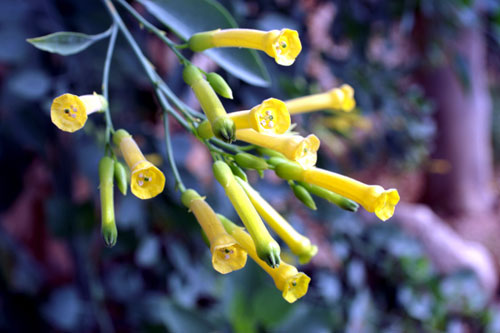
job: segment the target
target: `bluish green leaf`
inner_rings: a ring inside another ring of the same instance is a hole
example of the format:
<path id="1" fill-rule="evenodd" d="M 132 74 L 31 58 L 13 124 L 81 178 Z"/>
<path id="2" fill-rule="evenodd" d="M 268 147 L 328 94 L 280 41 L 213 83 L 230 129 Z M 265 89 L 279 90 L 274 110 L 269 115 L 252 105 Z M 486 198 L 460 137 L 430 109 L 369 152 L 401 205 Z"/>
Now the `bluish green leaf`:
<path id="1" fill-rule="evenodd" d="M 140 3 L 144 5 L 149 12 L 181 38 L 186 40 L 192 35 L 198 32 L 212 30 L 220 28 L 236 28 L 237 24 L 225 8 L 215 1 L 209 0 L 139 0 Z M 268 86 L 270 83 L 270 77 L 259 56 L 255 50 L 231 48 L 226 48 L 222 49 L 211 49 L 204 52 L 223 68 L 235 76 L 253 85 L 260 86 Z"/>
<path id="2" fill-rule="evenodd" d="M 37 48 L 48 52 L 60 54 L 65 56 L 75 54 L 87 48 L 94 43 L 110 35 L 110 29 L 100 34 L 94 35 L 89 35 L 77 32 L 58 32 L 43 36 L 29 39 L 26 40 Z"/>

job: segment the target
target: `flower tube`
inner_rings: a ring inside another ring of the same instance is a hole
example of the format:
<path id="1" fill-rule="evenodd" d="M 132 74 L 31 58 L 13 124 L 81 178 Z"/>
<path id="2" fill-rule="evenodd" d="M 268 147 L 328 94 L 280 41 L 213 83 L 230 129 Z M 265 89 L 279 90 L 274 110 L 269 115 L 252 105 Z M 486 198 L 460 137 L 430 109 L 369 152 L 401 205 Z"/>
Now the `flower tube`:
<path id="1" fill-rule="evenodd" d="M 272 267 L 278 267 L 280 263 L 280 248 L 278 244 L 269 233 L 260 217 L 245 192 L 238 183 L 228 165 L 222 161 L 218 161 L 213 164 L 213 172 L 215 177 L 224 189 L 233 206 L 249 232 L 254 243 L 259 257 Z"/>
<path id="2" fill-rule="evenodd" d="M 314 167 L 306 169 L 295 163 L 287 162 L 283 162 L 276 165 L 275 170 L 276 174 L 280 177 L 289 180 L 296 180 L 316 185 L 341 195 L 358 203 L 362 206 L 369 212 L 373 212 L 383 221 L 389 219 L 394 213 L 395 207 L 400 199 L 397 189 L 390 189 L 386 190 L 382 187 L 377 185 L 368 185 L 348 177 L 326 170 Z"/>
<path id="3" fill-rule="evenodd" d="M 235 129 L 236 131 L 234 121 L 229 118 L 219 98 L 208 81 L 204 79 L 200 71 L 194 65 L 186 65 L 183 72 L 183 79 L 192 89 L 198 100 L 203 111 L 206 115 L 215 136 L 225 141 L 230 143 L 234 141 Z"/>
<path id="4" fill-rule="evenodd" d="M 239 47 L 255 49 L 263 51 L 269 56 L 274 58 L 277 63 L 284 66 L 288 66 L 292 65 L 302 49 L 301 43 L 297 31 L 288 29 L 265 31 L 246 29 L 218 29 L 216 30 L 198 33 L 194 35 L 189 39 L 188 43 L 191 50 L 196 52 L 200 52 L 210 48 L 219 47 Z"/>
<path id="5" fill-rule="evenodd" d="M 114 133 L 113 138 L 114 143 L 119 147 L 128 166 L 131 171 L 131 179 L 130 183 L 132 193 L 140 199 L 149 199 L 154 197 L 163 191 L 165 183 L 165 175 L 155 166 L 151 162 L 147 161 L 135 141 L 129 133 L 122 129 L 120 129 Z"/>
<path id="6" fill-rule="evenodd" d="M 286 101 L 285 102 L 290 114 L 297 114 L 327 109 L 331 109 L 342 110 L 348 112 L 354 108 L 356 104 L 354 97 L 354 91 L 352 87 L 344 83 L 340 88 L 334 88 L 327 92 L 301 97 Z"/>
<path id="7" fill-rule="evenodd" d="M 272 149 L 281 153 L 291 160 L 297 162 L 304 167 L 310 167 L 316 164 L 317 158 L 317 150 L 319 149 L 320 143 L 319 139 L 314 135 L 310 135 L 305 138 L 297 135 L 276 135 L 259 133 L 251 129 L 236 130 L 236 138 L 240 140 L 266 148 Z"/>
<path id="8" fill-rule="evenodd" d="M 222 215 L 218 215 L 221 221 L 229 234 L 234 237 L 239 244 L 245 249 L 250 257 L 271 276 L 278 290 L 282 291 L 282 296 L 287 302 L 292 303 L 303 296 L 307 293 L 310 277 L 303 273 L 298 271 L 296 267 L 282 261 L 279 267 L 275 268 L 271 268 L 263 261 L 259 258 L 256 252 L 255 246 L 250 235 L 245 232 L 243 228 L 237 226 Z"/>
<path id="9" fill-rule="evenodd" d="M 95 93 L 92 95 L 86 95 L 78 96 L 67 93 L 54 99 L 51 106 L 51 121 L 60 129 L 67 132 L 74 132 L 80 129 L 84 126 L 89 115 L 95 112 L 101 111 L 106 109 L 108 104 L 104 97 Z"/>
<path id="10" fill-rule="evenodd" d="M 299 262 L 302 264 L 308 263 L 312 257 L 316 254 L 318 250 L 317 246 L 311 244 L 311 241 L 306 237 L 302 235 L 293 228 L 262 196 L 246 182 L 237 177 L 236 176 L 237 181 L 244 190 L 259 214 L 260 214 L 267 223 L 283 240 L 289 247 L 293 253 L 299 257 Z"/>
<path id="11" fill-rule="evenodd" d="M 235 122 L 236 130 L 241 129 L 252 129 L 260 133 L 279 134 L 283 134 L 289 129 L 291 122 L 290 115 L 284 103 L 276 98 L 270 98 L 265 100 L 260 104 L 254 107 L 250 110 L 239 111 L 229 113 L 228 116 Z M 203 121 L 198 128 L 198 132 L 202 138 L 211 138 L 213 135 L 209 121 Z"/>
<path id="12" fill-rule="evenodd" d="M 212 254 L 212 265 L 215 270 L 222 274 L 226 274 L 244 267 L 247 259 L 247 254 L 230 234 L 229 235 L 213 210 L 197 192 L 189 188 L 183 193 L 181 198 L 183 203 L 195 216 L 206 235 L 210 244 L 210 250 Z"/>

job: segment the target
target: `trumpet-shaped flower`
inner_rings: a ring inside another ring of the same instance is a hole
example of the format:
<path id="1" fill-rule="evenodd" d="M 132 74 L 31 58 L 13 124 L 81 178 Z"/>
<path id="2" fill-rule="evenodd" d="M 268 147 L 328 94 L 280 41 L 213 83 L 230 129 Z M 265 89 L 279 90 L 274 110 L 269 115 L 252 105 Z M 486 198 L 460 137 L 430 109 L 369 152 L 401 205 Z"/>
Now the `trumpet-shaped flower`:
<path id="1" fill-rule="evenodd" d="M 348 177 L 329 171 L 315 167 L 304 169 L 300 165 L 288 162 L 284 162 L 276 165 L 275 170 L 279 177 L 286 179 L 301 181 L 319 186 L 331 191 L 339 194 L 360 204 L 369 212 L 375 213 L 380 219 L 384 221 L 390 218 L 394 213 L 395 207 L 400 199 L 399 195 L 396 189 L 390 189 L 385 191 L 383 187 L 376 185 L 368 185 Z"/>
<path id="2" fill-rule="evenodd" d="M 227 233 L 219 219 L 213 210 L 197 192 L 191 189 L 186 191 L 182 194 L 182 201 L 187 208 L 193 213 L 208 238 L 210 245 L 210 250 L 212 254 L 212 265 L 215 270 L 222 274 L 226 274 L 244 267 L 247 259 L 247 254 L 236 241 L 232 236 Z"/>
<path id="3" fill-rule="evenodd" d="M 210 48 L 219 47 L 240 47 L 256 49 L 263 51 L 269 56 L 274 58 L 277 63 L 284 66 L 288 66 L 292 65 L 302 49 L 301 43 L 297 31 L 288 29 L 265 31 L 246 29 L 220 29 L 194 34 L 188 42 L 191 49 L 196 52 L 200 52 Z"/>
<path id="4" fill-rule="evenodd" d="M 224 189 L 233 206 L 246 227 L 249 231 L 255 245 L 259 258 L 267 262 L 270 267 L 278 267 L 280 263 L 280 248 L 278 244 L 269 233 L 260 217 L 245 192 L 238 183 L 233 174 L 229 166 L 225 163 L 221 161 L 216 161 L 213 166 L 213 170 L 215 177 Z"/>
<path id="5" fill-rule="evenodd" d="M 297 135 L 278 135 L 259 133 L 251 129 L 236 130 L 236 138 L 243 141 L 263 147 L 271 149 L 283 154 L 289 159 L 297 162 L 302 166 L 306 168 L 315 165 L 317 158 L 317 150 L 319 149 L 320 143 L 319 139 L 314 135 L 310 135 L 305 138 Z"/>
<path id="6" fill-rule="evenodd" d="M 272 229 L 279 235 L 290 248 L 293 253 L 298 256 L 301 264 L 307 263 L 318 251 L 317 246 L 311 244 L 310 240 L 296 231 L 263 197 L 246 182 L 238 178 L 236 178 L 241 187 L 245 190 L 252 203 L 258 212 Z"/>
<path id="7" fill-rule="evenodd" d="M 148 199 L 154 197 L 163 191 L 165 183 L 165 175 L 155 166 L 151 162 L 147 161 L 135 141 L 130 134 L 123 129 L 116 131 L 113 137 L 114 142 L 119 146 L 125 160 L 131 171 L 131 179 L 130 183 L 132 193 L 140 199 Z"/>
<path id="8" fill-rule="evenodd" d="M 277 288 L 282 292 L 282 296 L 287 302 L 292 303 L 306 294 L 307 292 L 310 279 L 307 275 L 297 270 L 297 268 L 282 261 L 280 266 L 276 268 L 272 268 L 259 258 L 256 252 L 255 246 L 250 235 L 243 230 L 243 228 L 237 226 L 223 216 L 219 215 L 219 217 L 229 234 L 234 237 L 239 244 L 247 251 L 248 255 L 272 277 Z"/>
<path id="9" fill-rule="evenodd" d="M 278 134 L 282 134 L 286 132 L 290 126 L 291 122 L 290 115 L 284 103 L 276 98 L 270 98 L 265 100 L 260 104 L 248 110 L 233 112 L 228 114 L 229 118 L 235 122 L 236 130 L 241 129 L 252 129 L 261 133 Z M 204 121 L 199 125 L 198 130 L 199 135 L 203 138 L 211 138 L 213 135 L 209 121 Z"/>
<path id="10" fill-rule="evenodd" d="M 356 104 L 354 97 L 354 91 L 352 87 L 344 83 L 340 88 L 334 88 L 327 92 L 301 97 L 286 101 L 285 102 L 290 114 L 296 114 L 328 109 L 342 110 L 348 112 L 354 108 Z"/>
<path id="11" fill-rule="evenodd" d="M 89 114 L 103 110 L 107 107 L 107 100 L 102 96 L 97 94 L 78 96 L 66 93 L 54 99 L 51 106 L 51 121 L 60 129 L 67 132 L 74 132 L 82 128 L 85 124 Z"/>

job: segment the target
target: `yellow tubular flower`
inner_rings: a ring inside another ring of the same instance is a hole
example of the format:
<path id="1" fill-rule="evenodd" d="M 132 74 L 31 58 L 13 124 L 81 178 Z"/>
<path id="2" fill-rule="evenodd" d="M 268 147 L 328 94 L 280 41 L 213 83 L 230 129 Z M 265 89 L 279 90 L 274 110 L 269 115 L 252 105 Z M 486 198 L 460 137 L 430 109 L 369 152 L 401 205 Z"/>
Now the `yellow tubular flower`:
<path id="1" fill-rule="evenodd" d="M 308 169 L 305 169 L 296 164 L 286 162 L 277 165 L 275 169 L 276 173 L 282 178 L 302 181 L 322 187 L 357 202 L 361 205 L 369 212 L 373 212 L 383 221 L 389 219 L 394 213 L 395 207 L 400 199 L 397 189 L 390 189 L 385 191 L 383 187 L 376 185 L 367 185 L 351 178 L 329 171 L 322 169 L 313 167 Z"/>
<path id="2" fill-rule="evenodd" d="M 277 268 L 272 268 L 259 258 L 256 252 L 255 246 L 250 235 L 243 230 L 243 228 L 237 226 L 219 214 L 221 220 L 229 234 L 234 237 L 239 244 L 247 251 L 248 255 L 272 277 L 277 288 L 282 292 L 282 296 L 287 302 L 292 303 L 303 296 L 307 293 L 310 277 L 303 273 L 298 271 L 296 267 L 281 261 L 281 265 Z"/>
<path id="3" fill-rule="evenodd" d="M 334 88 L 327 92 L 302 97 L 286 101 L 285 102 L 290 114 L 297 114 L 327 109 L 342 110 L 348 112 L 355 108 L 356 103 L 354 97 L 354 91 L 352 87 L 344 83 L 340 88 Z"/>
<path id="4" fill-rule="evenodd" d="M 283 154 L 289 159 L 297 162 L 302 166 L 306 168 L 315 165 L 317 158 L 317 150 L 319 149 L 320 143 L 319 139 L 314 135 L 310 135 L 305 138 L 297 135 L 276 135 L 259 133 L 251 129 L 236 130 L 236 138 L 243 141 L 263 147 L 271 149 Z"/>
<path id="5" fill-rule="evenodd" d="M 103 96 L 97 94 L 78 96 L 66 93 L 54 99 L 51 106 L 51 121 L 60 129 L 67 132 L 74 132 L 82 128 L 86 122 L 88 115 L 95 112 L 103 110 L 107 107 L 107 102 Z"/>
<path id="6" fill-rule="evenodd" d="M 318 250 L 317 246 L 311 244 L 310 240 L 296 231 L 264 198 L 246 182 L 236 177 L 237 181 L 247 194 L 255 208 L 268 224 L 283 240 L 290 248 L 293 253 L 298 256 L 301 264 L 308 263 L 312 257 L 316 254 Z"/>
<path id="7" fill-rule="evenodd" d="M 212 254 L 212 264 L 214 269 L 221 274 L 226 274 L 244 267 L 247 259 L 247 254 L 236 241 L 232 236 L 227 233 L 222 224 L 213 210 L 196 191 L 189 189 L 182 194 L 182 203 L 192 211 L 207 237 L 210 243 L 210 250 Z"/>
<path id="8" fill-rule="evenodd" d="M 233 112 L 229 114 L 230 118 L 234 121 L 237 129 L 245 129 L 250 128 L 262 133 L 277 134 L 282 134 L 286 132 L 290 126 L 291 123 L 290 116 L 285 104 L 279 100 L 274 98 L 270 98 L 265 100 L 260 104 L 248 111 Z"/>
<path id="9" fill-rule="evenodd" d="M 270 98 L 265 100 L 260 104 L 249 110 L 234 112 L 228 114 L 229 118 L 233 120 L 237 129 L 252 129 L 258 132 L 273 134 L 282 134 L 286 132 L 290 126 L 291 122 L 290 115 L 284 103 L 276 98 Z M 198 127 L 198 134 L 203 138 L 211 138 L 213 135 L 209 121 L 203 121 Z"/>
<path id="10" fill-rule="evenodd" d="M 245 192 L 238 183 L 228 165 L 221 161 L 216 161 L 213 166 L 214 175 L 217 180 L 222 186 L 236 211 L 250 233 L 258 253 L 259 258 L 267 262 L 270 267 L 278 267 L 280 263 L 280 249 L 279 245 L 272 237 L 269 233 L 260 217 Z"/>
<path id="11" fill-rule="evenodd" d="M 121 130 L 116 131 L 113 137 L 114 143 L 119 146 L 125 160 L 131 171 L 131 179 L 130 183 L 132 193 L 140 199 L 149 199 L 154 197 L 163 191 L 165 183 L 165 175 L 155 166 L 151 162 L 147 161 L 135 141 L 129 133 L 122 129 Z"/>
<path id="12" fill-rule="evenodd" d="M 227 29 L 219 30 L 204 32 L 193 35 L 188 42 L 191 49 L 196 52 L 200 52 L 213 47 L 239 47 L 256 49 L 263 51 L 269 56 L 274 58 L 277 63 L 284 66 L 288 66 L 292 65 L 302 49 L 301 43 L 297 31 L 288 29 L 265 31 L 246 29 Z"/>

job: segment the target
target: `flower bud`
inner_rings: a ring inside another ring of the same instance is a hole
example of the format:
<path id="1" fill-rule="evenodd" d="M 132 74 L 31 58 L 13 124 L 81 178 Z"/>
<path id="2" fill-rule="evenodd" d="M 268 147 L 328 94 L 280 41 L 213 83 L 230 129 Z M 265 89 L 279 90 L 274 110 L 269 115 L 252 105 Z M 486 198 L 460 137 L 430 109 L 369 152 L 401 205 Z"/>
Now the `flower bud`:
<path id="1" fill-rule="evenodd" d="M 303 182 L 297 182 L 305 188 L 311 193 L 324 199 L 338 206 L 343 209 L 348 211 L 355 212 L 358 210 L 359 206 L 357 203 L 338 194 L 323 188 L 316 185 L 310 184 Z"/>
<path id="2" fill-rule="evenodd" d="M 99 164 L 100 193 L 101 205 L 101 232 L 105 241 L 106 246 L 111 247 L 116 244 L 117 236 L 117 231 L 115 221 L 114 209 L 113 192 L 114 161 L 114 160 L 106 155 L 101 160 Z"/>
<path id="3" fill-rule="evenodd" d="M 115 161 L 114 166 L 114 177 L 116 181 L 117 185 L 118 188 L 123 195 L 127 195 L 127 188 L 128 184 L 127 179 L 128 178 L 127 171 L 125 167 L 121 162 Z"/>
<path id="4" fill-rule="evenodd" d="M 313 198 L 312 197 L 306 188 L 300 185 L 296 184 L 292 184 L 290 185 L 295 196 L 297 198 L 309 208 L 313 210 L 316 210 L 317 208 Z"/>
<path id="5" fill-rule="evenodd" d="M 212 87 L 216 93 L 225 98 L 229 99 L 233 99 L 233 94 L 231 89 L 223 77 L 216 73 L 212 72 L 206 75 L 206 78 L 209 83 Z"/>
<path id="6" fill-rule="evenodd" d="M 238 165 L 234 163 L 230 163 L 229 165 L 234 175 L 244 180 L 244 181 L 248 181 L 248 178 L 246 174 Z"/>
<path id="7" fill-rule="evenodd" d="M 234 156 L 234 158 L 235 162 L 240 166 L 247 169 L 265 170 L 269 168 L 268 164 L 267 163 L 264 159 L 248 153 L 239 153 Z"/>

